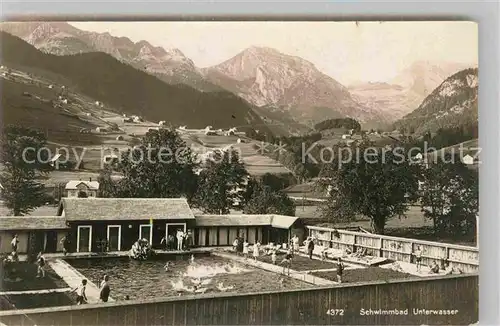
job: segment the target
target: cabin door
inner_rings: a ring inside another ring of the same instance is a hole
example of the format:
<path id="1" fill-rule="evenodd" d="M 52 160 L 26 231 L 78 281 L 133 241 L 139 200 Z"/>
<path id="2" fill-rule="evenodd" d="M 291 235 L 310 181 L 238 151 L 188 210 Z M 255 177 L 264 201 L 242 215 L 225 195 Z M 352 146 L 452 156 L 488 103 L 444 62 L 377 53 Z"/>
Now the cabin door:
<path id="1" fill-rule="evenodd" d="M 49 253 L 53 253 L 57 252 L 57 246 L 58 242 L 57 235 L 57 231 L 50 230 L 46 232 L 46 241 L 45 252 Z"/>
<path id="2" fill-rule="evenodd" d="M 108 251 L 120 251 L 121 249 L 121 226 L 119 225 L 108 225 L 107 229 L 107 233 Z"/>
<path id="3" fill-rule="evenodd" d="M 150 224 L 139 225 L 139 238 L 141 239 L 145 239 L 150 243 L 148 244 L 152 245 L 152 225 Z"/>
<path id="4" fill-rule="evenodd" d="M 78 226 L 77 243 L 77 252 L 90 252 L 91 250 L 92 228 L 91 226 Z"/>

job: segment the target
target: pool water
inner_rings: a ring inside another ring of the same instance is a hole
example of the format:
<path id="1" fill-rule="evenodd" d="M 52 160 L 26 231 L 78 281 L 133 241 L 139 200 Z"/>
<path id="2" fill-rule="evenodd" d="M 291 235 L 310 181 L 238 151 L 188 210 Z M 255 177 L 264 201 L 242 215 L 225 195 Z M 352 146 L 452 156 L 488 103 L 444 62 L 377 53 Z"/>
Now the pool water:
<path id="1" fill-rule="evenodd" d="M 158 259 L 147 261 L 136 261 L 126 257 L 117 257 L 85 259 L 66 259 L 69 263 L 95 284 L 99 284 L 105 274 L 110 276 L 111 297 L 116 300 L 124 300 L 127 294 L 131 300 L 143 298 L 188 295 L 196 293 L 245 293 L 286 289 L 310 288 L 314 285 L 274 273 L 239 264 L 223 258 L 212 256 L 195 257 L 193 262 L 188 257 L 174 256 L 162 256 Z M 164 265 L 170 260 L 169 271 L 165 271 Z"/>

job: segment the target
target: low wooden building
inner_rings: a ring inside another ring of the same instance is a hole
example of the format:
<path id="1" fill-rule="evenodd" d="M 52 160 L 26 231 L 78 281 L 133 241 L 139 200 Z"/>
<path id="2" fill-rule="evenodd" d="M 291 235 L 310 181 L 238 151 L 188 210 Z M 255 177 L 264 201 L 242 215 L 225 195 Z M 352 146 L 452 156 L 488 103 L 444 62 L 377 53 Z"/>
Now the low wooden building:
<path id="1" fill-rule="evenodd" d="M 181 198 L 63 198 L 58 209 L 58 215 L 63 216 L 66 220 L 70 228 L 70 238 L 73 245 L 72 249 L 77 252 L 98 252 L 102 250 L 103 241 L 107 241 L 108 251 L 116 251 L 129 250 L 135 241 L 141 238 L 147 239 L 154 247 L 159 247 L 162 238 L 169 234 L 175 234 L 179 228 L 185 232 L 195 226 L 195 218 L 186 200 Z"/>
<path id="2" fill-rule="evenodd" d="M 305 232 L 305 228 L 301 220 L 296 217 L 290 216 L 274 215 L 270 214 L 262 215 L 233 214 L 231 215 L 197 215 L 194 236 L 194 243 L 198 246 L 224 246 L 231 245 L 235 238 L 239 236 L 245 239 L 251 244 L 258 242 L 265 244 L 270 242 L 279 243 L 286 243 L 296 233 L 300 238 L 304 238 Z"/>
<path id="3" fill-rule="evenodd" d="M 265 244 L 270 242 L 285 243 L 296 233 L 303 240 L 305 236 L 305 227 L 298 217 L 268 214 L 264 215 L 199 215 L 195 217 L 185 198 L 69 198 L 61 198 L 56 217 L 39 217 L 35 216 L 17 217 L 0 217 L 0 252 L 7 252 L 11 250 L 10 243 L 15 233 L 19 236 L 19 253 L 26 253 L 31 243 L 36 242 L 36 250 L 47 252 L 62 252 L 61 239 L 66 235 L 70 242 L 70 252 L 126 251 L 130 249 L 135 241 L 141 238 L 147 239 L 154 248 L 162 248 L 161 239 L 168 235 L 175 235 L 178 230 L 192 233 L 194 246 L 230 246 L 237 236 L 241 236 L 252 244 L 258 242 Z"/>
<path id="4" fill-rule="evenodd" d="M 16 233 L 19 239 L 18 248 L 18 253 L 26 254 L 31 246 L 35 252 L 43 251 L 44 252 L 53 252 L 62 251 L 61 239 L 65 236 L 69 228 L 66 224 L 66 219 L 60 216 L 6 216 L 0 218 L 0 253 L 7 253 L 11 252 L 11 242 Z"/>

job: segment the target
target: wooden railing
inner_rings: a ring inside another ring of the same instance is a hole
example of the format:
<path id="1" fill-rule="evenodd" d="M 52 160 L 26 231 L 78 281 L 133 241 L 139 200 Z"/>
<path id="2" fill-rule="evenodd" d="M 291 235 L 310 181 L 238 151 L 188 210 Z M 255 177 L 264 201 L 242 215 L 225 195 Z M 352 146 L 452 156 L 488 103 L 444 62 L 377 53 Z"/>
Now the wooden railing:
<path id="1" fill-rule="evenodd" d="M 347 249 L 355 253 L 358 248 L 365 248 L 368 255 L 379 257 L 384 257 L 393 260 L 405 262 L 413 262 L 414 253 L 419 246 L 422 253 L 422 264 L 429 265 L 433 260 L 439 264 L 442 260 L 449 262 L 452 267 L 460 269 L 465 273 L 473 273 L 478 272 L 479 266 L 479 253 L 478 248 L 474 247 L 464 246 L 421 240 L 388 236 L 329 228 L 313 226 L 306 226 L 308 230 L 309 235 L 317 239 L 319 245 L 342 250 Z"/>

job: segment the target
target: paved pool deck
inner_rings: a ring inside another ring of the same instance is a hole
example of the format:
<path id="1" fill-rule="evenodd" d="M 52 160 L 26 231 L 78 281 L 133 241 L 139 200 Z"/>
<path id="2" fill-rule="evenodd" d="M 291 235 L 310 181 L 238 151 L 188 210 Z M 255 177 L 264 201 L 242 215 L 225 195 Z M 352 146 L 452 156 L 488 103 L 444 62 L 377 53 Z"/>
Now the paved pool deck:
<path id="1" fill-rule="evenodd" d="M 82 279 L 87 279 L 86 294 L 89 303 L 96 303 L 100 302 L 100 292 L 99 287 L 92 282 L 86 277 L 68 263 L 61 259 L 48 260 L 49 266 L 66 282 L 71 289 L 77 288 L 81 283 Z M 109 296 L 108 302 L 116 301 Z"/>
<path id="2" fill-rule="evenodd" d="M 261 261 L 257 261 L 252 258 L 246 258 L 237 256 L 228 252 L 214 251 L 212 254 L 219 257 L 239 262 L 239 263 L 259 268 L 261 269 L 279 274 L 283 274 L 283 267 L 278 265 L 269 264 Z M 306 282 L 311 284 L 325 286 L 329 286 L 339 284 L 336 282 L 332 281 L 308 274 L 308 271 L 300 272 L 290 269 L 286 275 L 295 279 Z"/>

